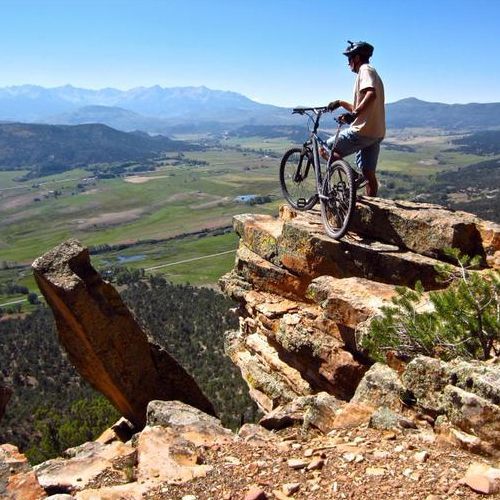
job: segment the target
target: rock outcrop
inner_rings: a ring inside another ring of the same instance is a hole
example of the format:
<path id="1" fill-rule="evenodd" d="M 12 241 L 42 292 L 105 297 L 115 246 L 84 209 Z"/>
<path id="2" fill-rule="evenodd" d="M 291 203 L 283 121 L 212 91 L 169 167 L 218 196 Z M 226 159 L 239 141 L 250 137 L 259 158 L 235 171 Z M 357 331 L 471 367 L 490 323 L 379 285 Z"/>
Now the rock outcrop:
<path id="1" fill-rule="evenodd" d="M 299 421 L 302 402 L 323 391 L 349 404 L 338 408 L 330 420 L 333 430 L 352 421 L 356 426 L 363 422 L 384 428 L 394 422 L 412 427 L 411 421 L 401 413 L 405 406 L 413 404 L 433 419 L 440 415 L 461 432 L 470 433 L 484 441 L 483 451 L 497 448 L 500 426 L 498 393 L 492 388 L 500 381 L 499 365 L 491 365 L 488 369 L 466 364 L 446 365 L 436 360 L 412 362 L 407 368 L 402 364 L 397 371 L 383 365 L 376 365 L 367 373 L 370 363 L 358 346 L 359 337 L 369 323 L 394 296 L 398 285 L 413 287 L 418 279 L 426 291 L 444 287 L 435 266 L 449 260 L 445 248 L 454 247 L 469 255 L 480 255 L 484 268 L 500 268 L 500 226 L 462 212 L 454 212 L 435 205 L 391 201 L 372 198 L 359 201 L 351 232 L 340 241 L 330 239 L 325 235 L 318 211 L 298 212 L 286 206 L 281 207 L 279 217 L 250 214 L 234 216 L 234 228 L 240 238 L 234 269 L 219 280 L 224 293 L 240 303 L 240 330 L 226 335 L 226 352 L 240 369 L 254 399 L 264 412 L 271 412 L 262 422 L 279 427 L 286 421 Z M 429 306 L 424 295 L 422 310 Z"/>
<path id="2" fill-rule="evenodd" d="M 38 285 L 54 314 L 60 341 L 78 372 L 95 388 L 105 395 L 125 417 L 138 427 L 143 427 L 146 422 L 146 410 L 148 402 L 156 399 L 169 400 L 180 400 L 213 415 L 213 406 L 203 394 L 191 376 L 162 348 L 151 341 L 121 299 L 117 291 L 99 275 L 91 265 L 88 250 L 75 240 L 68 240 L 39 258 L 33 264 L 34 274 Z"/>

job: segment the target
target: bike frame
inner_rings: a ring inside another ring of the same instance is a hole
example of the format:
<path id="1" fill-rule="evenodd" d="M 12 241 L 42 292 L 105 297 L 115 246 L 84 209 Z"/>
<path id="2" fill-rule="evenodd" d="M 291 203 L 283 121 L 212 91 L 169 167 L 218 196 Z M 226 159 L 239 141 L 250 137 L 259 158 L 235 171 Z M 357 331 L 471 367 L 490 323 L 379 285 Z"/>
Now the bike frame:
<path id="1" fill-rule="evenodd" d="M 317 196 L 320 199 L 326 199 L 325 196 L 321 194 L 322 185 L 323 181 L 321 167 L 319 148 L 320 145 L 324 147 L 328 150 L 330 149 L 326 142 L 321 139 L 318 135 L 319 122 L 321 117 L 328 110 L 325 108 L 295 108 L 293 112 L 300 114 L 305 114 L 310 118 L 313 123 L 313 127 L 310 132 L 310 136 L 308 140 L 304 142 L 303 149 L 310 148 L 312 145 L 313 159 L 313 164 L 315 172 Z M 339 121 L 333 145 L 327 165 L 331 164 L 331 155 L 337 142 L 342 124 Z M 304 177 L 308 175 L 308 171 L 306 169 Z M 296 175 L 300 175 L 300 171 L 297 171 Z"/>

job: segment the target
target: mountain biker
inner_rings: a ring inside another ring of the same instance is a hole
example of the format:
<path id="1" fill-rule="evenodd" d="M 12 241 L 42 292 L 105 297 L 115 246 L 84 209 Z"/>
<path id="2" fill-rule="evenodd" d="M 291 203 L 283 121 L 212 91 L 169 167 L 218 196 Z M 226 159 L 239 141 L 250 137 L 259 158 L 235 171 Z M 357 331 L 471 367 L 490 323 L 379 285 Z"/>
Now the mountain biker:
<path id="1" fill-rule="evenodd" d="M 327 107 L 332 111 L 340 107 L 348 111 L 339 117 L 340 121 L 351 126 L 347 129 L 342 131 L 332 154 L 334 161 L 356 152 L 356 161 L 367 181 L 366 192 L 367 196 L 377 196 L 378 184 L 375 173 L 381 142 L 385 135 L 384 87 L 381 79 L 376 71 L 369 63 L 374 50 L 373 46 L 366 42 L 354 42 L 348 41 L 348 46 L 343 54 L 347 56 L 350 69 L 357 75 L 354 87 L 354 98 L 353 103 L 341 100 L 331 101 Z M 324 150 L 320 152 L 324 158 L 328 159 L 328 152 Z M 331 138 L 327 142 L 331 147 L 335 138 Z"/>

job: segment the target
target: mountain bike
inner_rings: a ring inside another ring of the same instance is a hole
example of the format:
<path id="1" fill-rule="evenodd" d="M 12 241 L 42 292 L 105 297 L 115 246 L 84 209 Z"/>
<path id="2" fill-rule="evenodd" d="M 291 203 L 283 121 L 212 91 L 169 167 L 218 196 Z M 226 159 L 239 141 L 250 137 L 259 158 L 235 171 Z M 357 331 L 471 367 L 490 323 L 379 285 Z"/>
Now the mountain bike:
<path id="1" fill-rule="evenodd" d="M 364 177 L 356 173 L 346 160 L 333 160 L 332 152 L 338 140 L 340 130 L 343 124 L 339 119 L 335 119 L 338 125 L 331 150 L 327 144 L 318 134 L 319 122 L 324 113 L 330 112 L 327 107 L 315 107 L 313 108 L 294 108 L 292 113 L 308 116 L 311 127 L 309 129 L 310 135 L 301 147 L 292 148 L 285 153 L 280 163 L 280 182 L 283 196 L 294 209 L 302 211 L 311 209 L 319 200 L 321 209 L 321 215 L 326 234 L 332 238 L 339 239 L 345 235 L 355 209 L 356 191 L 367 183 Z M 330 152 L 329 158 L 323 175 L 320 158 L 320 147 Z"/>

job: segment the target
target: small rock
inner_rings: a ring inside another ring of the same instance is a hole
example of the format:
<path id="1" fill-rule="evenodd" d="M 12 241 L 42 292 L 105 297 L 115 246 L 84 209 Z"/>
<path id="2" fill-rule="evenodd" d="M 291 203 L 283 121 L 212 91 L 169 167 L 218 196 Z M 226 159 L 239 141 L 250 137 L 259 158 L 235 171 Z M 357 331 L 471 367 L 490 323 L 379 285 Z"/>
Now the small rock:
<path id="1" fill-rule="evenodd" d="M 356 456 L 356 454 L 352 453 L 344 453 L 342 456 L 343 460 L 349 463 L 353 462 L 355 460 Z"/>
<path id="2" fill-rule="evenodd" d="M 283 491 L 278 490 L 274 489 L 276 490 L 272 490 L 273 495 L 276 500 L 288 500 L 289 498 L 288 496 L 283 493 L 281 492 Z"/>
<path id="3" fill-rule="evenodd" d="M 376 467 L 369 467 L 365 470 L 365 474 L 369 476 L 381 476 L 385 475 L 386 471 L 384 468 Z"/>
<path id="4" fill-rule="evenodd" d="M 304 451 L 304 457 L 312 457 L 314 453 L 314 450 L 310 448 Z"/>
<path id="5" fill-rule="evenodd" d="M 224 456 L 224 461 L 229 464 L 234 465 L 241 465 L 241 461 L 237 458 L 232 456 L 226 456 L 225 458 Z"/>
<path id="6" fill-rule="evenodd" d="M 388 432 L 384 434 L 384 439 L 389 440 L 395 440 L 396 438 L 396 434 L 393 432 Z"/>
<path id="7" fill-rule="evenodd" d="M 307 469 L 308 470 L 318 470 L 323 468 L 324 464 L 324 460 L 320 458 L 315 458 L 308 464 Z"/>
<path id="8" fill-rule="evenodd" d="M 357 454 L 355 458 L 355 463 L 362 463 L 360 462 L 364 461 L 364 456 L 360 454 Z"/>
<path id="9" fill-rule="evenodd" d="M 194 495 L 186 495 L 182 497 L 182 500 L 198 500 L 198 497 Z"/>
<path id="10" fill-rule="evenodd" d="M 300 483 L 287 483 L 283 484 L 282 489 L 283 493 L 288 497 L 292 496 L 292 495 L 298 491 L 300 487 Z"/>
<path id="11" fill-rule="evenodd" d="M 428 495 L 425 499 L 426 500 L 440 500 L 440 497 L 436 495 L 432 494 Z"/>
<path id="12" fill-rule="evenodd" d="M 302 448 L 302 445 L 299 443 L 292 443 L 291 447 L 293 448 L 291 449 L 297 450 Z"/>
<path id="13" fill-rule="evenodd" d="M 404 476 L 409 478 L 413 472 L 413 469 L 409 468 L 405 468 L 402 473 Z"/>
<path id="14" fill-rule="evenodd" d="M 492 494 L 500 492 L 500 469 L 491 467 L 486 464 L 476 462 L 470 465 L 464 477 L 459 483 L 466 485 L 474 491 L 485 494 Z"/>
<path id="15" fill-rule="evenodd" d="M 289 467 L 296 470 L 305 468 L 309 463 L 308 461 L 301 459 L 288 459 L 287 463 Z"/>
<path id="16" fill-rule="evenodd" d="M 252 487 L 247 493 L 244 498 L 244 500 L 268 500 L 268 498 L 264 490 L 258 487 Z"/>
<path id="17" fill-rule="evenodd" d="M 419 463 L 423 463 L 426 462 L 429 457 L 429 454 L 426 450 L 415 453 L 414 458 L 415 461 Z"/>
<path id="18" fill-rule="evenodd" d="M 404 447 L 403 445 L 399 445 L 394 448 L 394 452 L 399 453 L 403 452 L 404 451 Z"/>
<path id="19" fill-rule="evenodd" d="M 390 455 L 390 453 L 386 451 L 383 451 L 377 450 L 373 452 L 373 458 L 375 458 L 377 460 L 382 460 L 387 459 Z"/>

